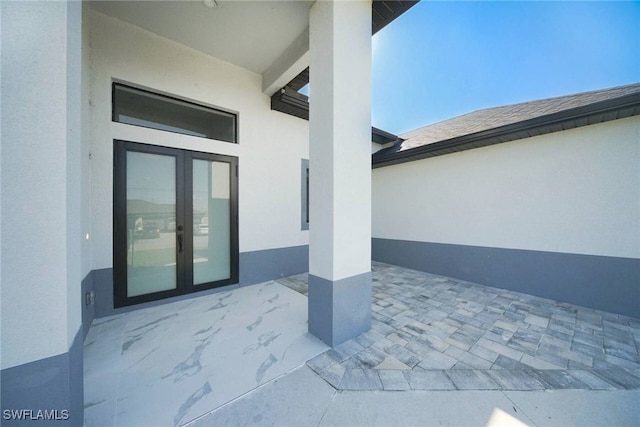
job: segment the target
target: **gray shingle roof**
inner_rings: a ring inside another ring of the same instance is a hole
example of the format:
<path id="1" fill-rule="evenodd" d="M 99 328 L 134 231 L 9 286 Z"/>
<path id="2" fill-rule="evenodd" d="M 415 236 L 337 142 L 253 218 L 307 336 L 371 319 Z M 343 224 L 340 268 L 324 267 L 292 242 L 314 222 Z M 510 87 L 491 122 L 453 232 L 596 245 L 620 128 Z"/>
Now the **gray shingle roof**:
<path id="1" fill-rule="evenodd" d="M 413 130 L 399 136 L 403 141 L 374 155 L 374 166 L 381 166 L 479 147 L 605 121 L 640 114 L 640 83 L 552 98 L 538 100 L 480 110 Z"/>

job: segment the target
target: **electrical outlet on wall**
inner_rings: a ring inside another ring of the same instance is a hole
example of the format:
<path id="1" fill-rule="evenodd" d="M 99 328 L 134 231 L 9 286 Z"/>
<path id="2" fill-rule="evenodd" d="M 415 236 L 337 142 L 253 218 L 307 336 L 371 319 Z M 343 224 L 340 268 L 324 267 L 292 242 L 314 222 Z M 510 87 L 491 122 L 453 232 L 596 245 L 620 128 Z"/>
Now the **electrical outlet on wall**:
<path id="1" fill-rule="evenodd" d="M 95 300 L 95 296 L 94 291 L 90 291 L 92 292 L 87 292 L 85 296 L 85 303 L 87 306 L 92 305 L 94 304 Z"/>

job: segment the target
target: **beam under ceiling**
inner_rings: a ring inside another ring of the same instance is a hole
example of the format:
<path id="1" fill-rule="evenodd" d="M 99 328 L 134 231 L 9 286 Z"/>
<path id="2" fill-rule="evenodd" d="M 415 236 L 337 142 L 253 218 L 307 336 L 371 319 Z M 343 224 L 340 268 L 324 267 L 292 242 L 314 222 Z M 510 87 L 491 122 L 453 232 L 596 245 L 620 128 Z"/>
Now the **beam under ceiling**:
<path id="1" fill-rule="evenodd" d="M 309 120 L 309 104 L 307 96 L 297 92 L 309 83 L 309 66 L 271 97 L 271 109 L 301 118 L 301 119 Z M 372 5 L 372 36 L 412 7 L 420 0 L 373 0 Z M 381 136 L 372 131 L 372 140 L 380 139 Z M 375 131 L 391 135 L 377 129 Z"/>

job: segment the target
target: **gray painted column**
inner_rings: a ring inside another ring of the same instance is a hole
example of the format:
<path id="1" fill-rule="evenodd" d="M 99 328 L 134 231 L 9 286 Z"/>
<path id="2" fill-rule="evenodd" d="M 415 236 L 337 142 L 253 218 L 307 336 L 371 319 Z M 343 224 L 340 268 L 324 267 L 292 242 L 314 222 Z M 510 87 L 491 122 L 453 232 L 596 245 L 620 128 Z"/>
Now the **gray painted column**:
<path id="1" fill-rule="evenodd" d="M 310 13 L 310 207 L 309 290 L 309 331 L 329 345 L 335 346 L 368 330 L 371 325 L 371 152 L 370 144 L 371 105 L 371 1 L 318 1 L 312 7 Z"/>

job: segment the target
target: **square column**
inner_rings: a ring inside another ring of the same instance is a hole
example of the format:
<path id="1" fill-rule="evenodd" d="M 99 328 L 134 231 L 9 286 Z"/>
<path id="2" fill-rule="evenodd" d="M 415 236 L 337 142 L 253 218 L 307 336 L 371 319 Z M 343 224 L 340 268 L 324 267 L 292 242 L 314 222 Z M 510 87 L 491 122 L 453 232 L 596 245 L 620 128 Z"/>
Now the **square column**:
<path id="1" fill-rule="evenodd" d="M 85 205 L 80 185 L 88 176 L 82 174 L 82 133 L 86 128 L 82 120 L 82 102 L 86 99 L 88 54 L 87 20 L 88 4 L 80 1 L 28 2 L 0 1 L 2 113 L 1 122 L 2 156 L 0 163 L 1 236 L 0 241 L 1 322 L 0 365 L 0 408 L 2 425 L 50 425 L 53 417 L 55 425 L 83 426 L 83 346 L 81 281 L 83 253 L 81 220 Z M 21 420 L 11 419 L 11 411 L 33 411 Z M 37 422 L 38 411 L 48 411 L 44 422 Z"/>
<path id="2" fill-rule="evenodd" d="M 355 0 L 351 1 L 317 1 L 310 10 L 310 240 L 309 259 L 309 331 L 329 345 L 335 346 L 368 330 L 371 325 L 371 151 L 370 147 L 371 117 L 371 0 Z"/>

